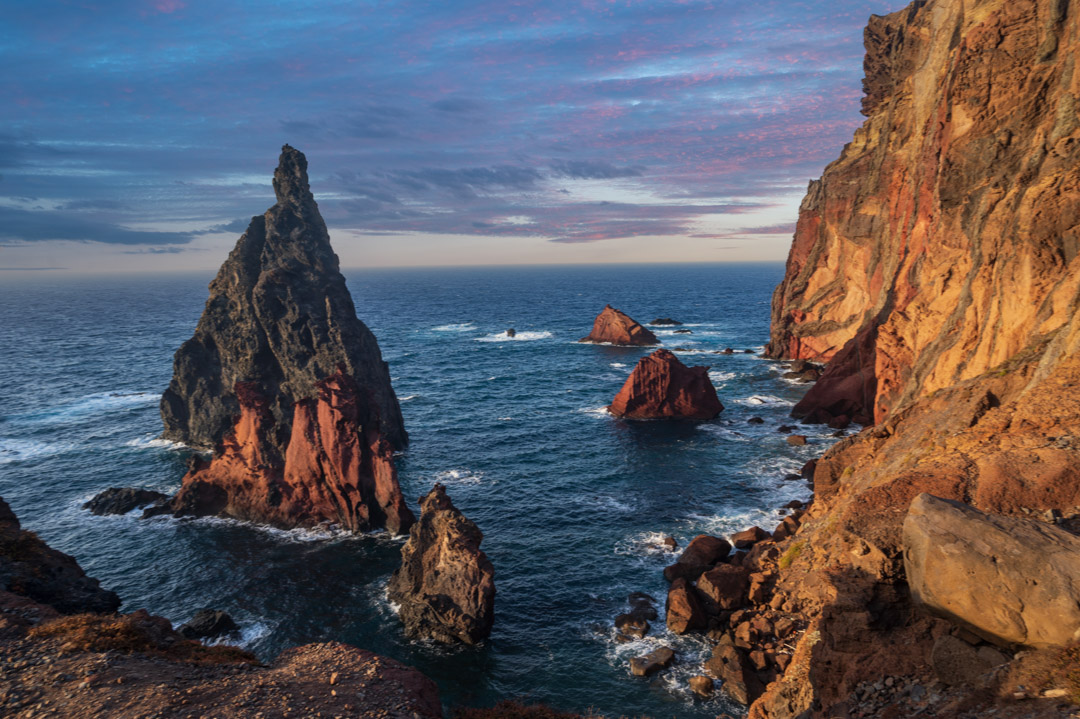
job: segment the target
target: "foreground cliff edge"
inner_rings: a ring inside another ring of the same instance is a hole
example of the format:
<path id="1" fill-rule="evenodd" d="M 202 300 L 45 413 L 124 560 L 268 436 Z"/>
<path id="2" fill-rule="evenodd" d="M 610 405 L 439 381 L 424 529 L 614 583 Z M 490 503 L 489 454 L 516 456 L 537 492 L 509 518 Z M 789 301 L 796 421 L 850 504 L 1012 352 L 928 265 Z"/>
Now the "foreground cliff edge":
<path id="1" fill-rule="evenodd" d="M 406 717 L 441 718 L 442 712 L 436 685 L 420 672 L 367 651 L 336 642 L 306 645 L 287 650 L 266 666 L 236 647 L 203 645 L 174 631 L 169 621 L 141 610 L 128 614 L 115 614 L 120 600 L 84 574 L 74 559 L 53 549 L 22 527 L 6 503 L 0 498 L 0 716 L 141 718 L 152 716 L 224 716 L 251 719 L 295 716 Z"/>
<path id="2" fill-rule="evenodd" d="M 173 380 L 160 401 L 165 438 L 215 451 L 210 462 L 196 461 L 182 482 L 182 490 L 168 503 L 149 512 L 187 516 L 220 515 L 287 528 L 330 522 L 355 531 L 385 528 L 395 534 L 406 533 L 415 519 L 403 500 L 392 455 L 407 442 L 401 411 L 375 337 L 358 318 L 309 185 L 305 155 L 285 145 L 273 181 L 277 202 L 262 216 L 255 217 L 210 286 L 210 296 L 194 335 L 175 354 Z"/>
<path id="3" fill-rule="evenodd" d="M 828 360 L 826 371 L 794 412 L 815 422 L 843 415 L 873 427 L 840 442 L 811 467 L 816 497 L 797 532 L 776 545 L 775 585 L 758 606 L 804 623 L 790 660 L 750 709 L 751 718 L 1072 716 L 1080 699 L 1080 620 L 1074 612 L 1080 569 L 1072 562 L 1080 520 L 1080 123 L 1077 113 L 1080 3 L 1061 0 L 919 0 L 896 14 L 872 18 L 866 33 L 865 124 L 805 198 L 783 282 L 774 295 L 770 357 Z M 745 632 L 729 641 L 752 655 L 759 638 Z M 1053 557 L 1052 583 L 1039 562 Z"/>

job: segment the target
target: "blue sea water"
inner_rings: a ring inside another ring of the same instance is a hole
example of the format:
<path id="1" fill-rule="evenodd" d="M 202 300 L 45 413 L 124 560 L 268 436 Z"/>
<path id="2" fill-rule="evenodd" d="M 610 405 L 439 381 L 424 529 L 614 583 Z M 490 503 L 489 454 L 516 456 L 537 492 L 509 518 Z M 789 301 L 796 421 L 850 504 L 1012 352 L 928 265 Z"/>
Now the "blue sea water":
<path id="1" fill-rule="evenodd" d="M 676 558 L 657 545 L 666 534 L 684 544 L 698 533 L 728 534 L 753 524 L 774 527 L 780 505 L 810 496 L 804 483 L 782 480 L 832 441 L 821 428 L 800 428 L 811 437 L 807 447 L 790 447 L 776 430 L 806 389 L 782 379 L 780 365 L 754 354 L 713 355 L 724 347 L 760 350 L 767 338 L 770 293 L 782 276 L 781 264 L 697 265 L 346 271 L 359 315 L 377 335 L 401 402 L 412 445 L 399 459 L 400 481 L 411 506 L 438 481 L 446 485 L 453 500 L 486 533 L 483 547 L 496 567 L 496 623 L 490 640 L 476 648 L 450 648 L 405 640 L 384 592 L 398 560 L 401 542 L 381 534 L 356 537 L 334 532 L 279 531 L 231 521 L 93 517 L 79 505 L 109 486 L 140 486 L 173 492 L 183 476 L 187 450 L 159 440 L 158 397 L 170 380 L 172 353 L 191 334 L 205 303 L 209 273 L 99 277 L 5 277 L 0 285 L 0 491 L 27 526 L 122 596 L 125 611 L 143 607 L 179 623 L 204 606 L 227 610 L 243 626 L 243 644 L 268 660 L 287 646 L 322 640 L 342 640 L 415 665 L 439 683 L 445 705 L 488 705 L 506 697 L 613 715 L 703 718 L 740 710 L 721 695 L 709 701 L 694 700 L 685 685 L 709 651 L 702 639 L 670 636 L 659 619 L 646 640 L 616 644 L 612 619 L 626 609 L 629 592 L 647 591 L 662 604 L 667 589 L 660 570 Z M 680 319 L 692 335 L 653 329 L 687 364 L 706 364 L 726 410 L 718 420 L 702 423 L 622 421 L 604 410 L 645 350 L 577 344 L 606 302 L 644 322 L 663 315 Z M 679 663 L 651 680 L 630 676 L 628 660 L 662 643 L 676 648 Z"/>

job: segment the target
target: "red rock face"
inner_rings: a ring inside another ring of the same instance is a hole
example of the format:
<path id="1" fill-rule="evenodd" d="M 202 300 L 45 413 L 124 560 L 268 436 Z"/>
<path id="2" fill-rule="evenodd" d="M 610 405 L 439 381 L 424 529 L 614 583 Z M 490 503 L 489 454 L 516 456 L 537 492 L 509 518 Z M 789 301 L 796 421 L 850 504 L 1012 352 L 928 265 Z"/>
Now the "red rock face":
<path id="1" fill-rule="evenodd" d="M 616 416 L 631 419 L 685 419 L 706 420 L 715 418 L 724 409 L 708 376 L 708 367 L 685 367 L 671 351 L 661 349 L 642 359 L 638 364 L 610 406 L 609 411 Z"/>
<path id="2" fill-rule="evenodd" d="M 975 12 L 958 0 L 931 0 L 871 21 L 866 33 L 865 123 L 839 157 L 811 187 L 802 205 L 785 277 L 774 296 L 769 356 L 831 360 L 827 375 L 809 392 L 800 412 L 844 404 L 849 415 L 878 422 L 917 399 L 999 366 L 1040 338 L 1061 328 L 1074 314 L 1080 271 L 1080 126 L 1075 105 L 1080 79 L 1071 68 L 1080 45 L 1080 28 L 1063 3 L 1046 0 L 985 0 Z"/>
<path id="3" fill-rule="evenodd" d="M 653 333 L 622 312 L 607 304 L 595 320 L 592 332 L 579 342 L 600 343 L 608 343 L 617 345 L 638 346 L 651 346 L 661 344 Z"/>
<path id="4" fill-rule="evenodd" d="M 210 462 L 197 465 L 184 477 L 182 487 L 170 506 L 177 515 L 221 515 L 284 527 L 311 526 L 328 521 L 357 532 L 382 527 L 397 535 L 406 532 L 415 520 L 402 496 L 392 458 L 393 449 L 377 428 L 364 428 L 360 423 L 360 404 L 357 385 L 350 376 L 340 371 L 316 384 L 317 397 L 296 402 L 284 458 L 278 453 L 272 440 L 277 429 L 265 396 L 252 384 L 238 383 L 235 389 L 242 410 L 232 433 L 225 438 Z"/>

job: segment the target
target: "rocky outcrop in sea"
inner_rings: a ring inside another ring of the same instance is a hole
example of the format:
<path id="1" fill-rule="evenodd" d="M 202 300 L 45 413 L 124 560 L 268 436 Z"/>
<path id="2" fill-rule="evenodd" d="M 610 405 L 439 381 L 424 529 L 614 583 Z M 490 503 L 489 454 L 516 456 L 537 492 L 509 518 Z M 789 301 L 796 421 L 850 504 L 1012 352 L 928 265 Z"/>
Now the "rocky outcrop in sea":
<path id="1" fill-rule="evenodd" d="M 220 515 L 283 527 L 311 526 L 328 521 L 358 532 L 384 527 L 393 533 L 405 533 L 415 519 L 401 496 L 392 455 L 407 442 L 400 409 L 375 337 L 358 318 L 308 181 L 306 159 L 301 152 L 285 145 L 273 181 L 278 202 L 262 216 L 255 217 L 210 286 L 210 297 L 195 333 L 176 353 L 173 380 L 160 403 L 166 438 L 214 450 L 211 461 L 196 460 L 170 504 L 149 512 L 191 516 Z"/>
<path id="2" fill-rule="evenodd" d="M 660 349 L 641 359 L 608 408 L 613 415 L 629 419 L 683 419 L 706 420 L 716 418 L 724 409 L 708 376 L 708 367 L 687 367 L 671 351 Z"/>
<path id="3" fill-rule="evenodd" d="M 607 304 L 594 321 L 594 325 L 590 334 L 578 341 L 585 343 L 603 343 L 627 346 L 650 346 L 657 345 L 661 343 L 652 332 L 619 310 Z"/>
<path id="4" fill-rule="evenodd" d="M 441 484 L 437 484 L 421 501 L 421 515 L 402 550 L 402 564 L 389 581 L 388 598 L 400 607 L 398 611 L 408 636 L 450 643 L 476 644 L 490 634 L 494 619 L 494 568 L 480 547 L 484 534 L 455 507 Z"/>

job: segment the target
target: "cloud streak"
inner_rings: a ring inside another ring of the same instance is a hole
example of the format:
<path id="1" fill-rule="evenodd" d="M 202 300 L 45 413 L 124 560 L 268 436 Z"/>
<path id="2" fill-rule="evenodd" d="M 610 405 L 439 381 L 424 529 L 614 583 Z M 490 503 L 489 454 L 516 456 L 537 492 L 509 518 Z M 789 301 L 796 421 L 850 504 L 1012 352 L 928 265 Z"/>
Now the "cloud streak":
<path id="1" fill-rule="evenodd" d="M 63 240 L 153 248 L 175 255 L 205 232 L 237 232 L 272 201 L 268 179 L 281 144 L 288 142 L 308 153 L 316 194 L 332 231 L 539 239 L 565 246 L 653 236 L 686 242 L 785 234 L 794 217 L 779 215 L 778 200 L 796 195 L 849 138 L 860 121 L 861 35 L 867 16 L 899 8 L 892 0 L 785 1 L 686 0 L 649 3 L 502 1 L 291 4 L 275 8 L 239 0 L 208 4 L 166 0 L 116 0 L 75 6 L 58 0 L 9 7 L 0 34 L 0 119 L 0 238 L 29 244 Z M 747 229 L 730 229 L 732 216 L 773 211 L 775 216 Z"/>

